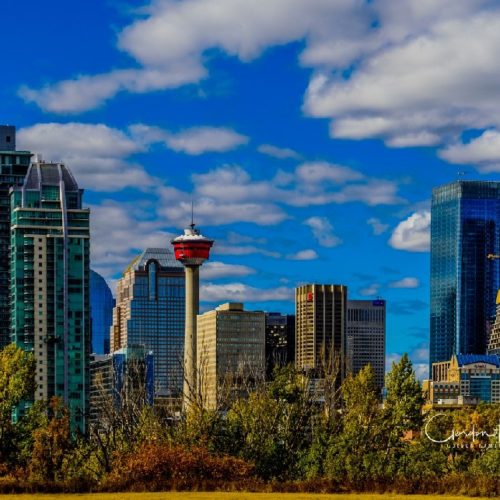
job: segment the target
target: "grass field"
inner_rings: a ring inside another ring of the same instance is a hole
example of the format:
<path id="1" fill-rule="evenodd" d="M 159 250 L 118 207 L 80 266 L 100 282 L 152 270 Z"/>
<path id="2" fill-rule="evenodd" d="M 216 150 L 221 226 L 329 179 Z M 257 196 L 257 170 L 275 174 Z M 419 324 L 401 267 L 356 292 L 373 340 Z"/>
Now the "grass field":
<path id="1" fill-rule="evenodd" d="M 215 492 L 208 493 L 204 492 L 165 492 L 161 493 L 116 493 L 76 494 L 40 494 L 4 495 L 0 495 L 0 500 L 17 499 L 64 500 L 96 500 L 100 499 L 107 500 L 210 500 L 214 499 L 221 500 L 340 500 L 384 500 L 388 498 L 392 500 L 431 500 L 431 498 L 438 498 L 441 500 L 463 499 L 467 497 L 452 496 L 412 495 L 394 495 L 386 494 L 382 495 L 370 494 L 351 494 L 347 495 L 339 494 L 314 494 L 292 493 L 251 493 L 233 492 L 235 493 Z"/>

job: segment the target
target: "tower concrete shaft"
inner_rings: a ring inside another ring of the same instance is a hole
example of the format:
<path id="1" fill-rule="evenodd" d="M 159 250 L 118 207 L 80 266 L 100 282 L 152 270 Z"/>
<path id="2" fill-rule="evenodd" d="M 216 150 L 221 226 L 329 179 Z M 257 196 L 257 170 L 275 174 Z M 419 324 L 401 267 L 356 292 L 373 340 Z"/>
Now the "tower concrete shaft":
<path id="1" fill-rule="evenodd" d="M 184 371 L 184 388 L 183 393 L 184 409 L 189 408 L 196 399 L 197 393 L 197 368 L 196 364 L 197 356 L 197 316 L 199 313 L 199 266 L 185 266 L 185 287 L 186 299 L 185 322 Z"/>

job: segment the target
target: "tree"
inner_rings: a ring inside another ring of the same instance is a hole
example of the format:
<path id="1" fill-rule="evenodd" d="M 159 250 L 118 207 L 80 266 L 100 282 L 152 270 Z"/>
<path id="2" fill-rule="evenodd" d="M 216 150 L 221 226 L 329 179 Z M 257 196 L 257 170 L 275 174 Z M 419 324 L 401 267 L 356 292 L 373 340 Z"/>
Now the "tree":
<path id="1" fill-rule="evenodd" d="M 15 429 L 12 420 L 12 409 L 23 400 L 29 398 L 33 392 L 34 386 L 35 361 L 33 355 L 28 353 L 12 344 L 0 351 L 0 463 L 4 463 L 12 458 L 11 456 L 15 449 L 14 438 Z"/>

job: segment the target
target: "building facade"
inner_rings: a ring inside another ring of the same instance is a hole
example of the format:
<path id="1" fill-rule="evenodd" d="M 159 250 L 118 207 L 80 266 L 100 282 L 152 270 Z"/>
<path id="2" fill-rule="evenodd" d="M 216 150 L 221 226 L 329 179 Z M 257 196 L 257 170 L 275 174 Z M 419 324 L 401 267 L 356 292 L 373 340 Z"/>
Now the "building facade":
<path id="1" fill-rule="evenodd" d="M 385 379 L 385 356 L 386 334 L 386 304 L 384 300 L 377 299 L 375 300 L 348 300 L 347 305 L 346 348 L 346 367 L 348 372 L 356 374 L 364 367 L 369 364 L 373 367 L 378 389 L 382 391 Z"/>
<path id="2" fill-rule="evenodd" d="M 325 370 L 330 372 L 335 371 L 338 375 L 339 382 L 343 379 L 345 371 L 345 342 L 347 307 L 347 287 L 343 285 L 332 285 L 310 284 L 295 288 L 296 319 L 296 347 L 295 360 L 298 369 L 314 372 L 320 379 Z"/>
<path id="3" fill-rule="evenodd" d="M 34 354 L 36 362 L 36 385 L 34 400 L 47 400 L 54 396 L 59 396 L 70 409 L 72 427 L 84 431 L 88 405 L 90 341 L 89 256 L 89 209 L 82 209 L 82 193 L 68 168 L 61 164 L 38 162 L 31 164 L 22 187 L 15 187 L 11 192 L 11 320 L 12 341 L 18 346 Z"/>
<path id="4" fill-rule="evenodd" d="M 119 411 L 128 405 L 134 407 L 129 409 L 133 411 L 146 405 L 152 405 L 154 400 L 154 360 L 153 353 L 142 348 L 123 348 L 111 354 L 101 355 L 92 355 L 93 359 L 90 364 L 90 422 L 100 426 L 107 418 L 106 413 L 115 409 Z"/>
<path id="5" fill-rule="evenodd" d="M 265 313 L 245 311 L 242 303 L 226 303 L 197 317 L 197 382 L 199 399 L 203 407 L 213 409 L 223 409 L 228 402 L 236 397 L 245 395 L 249 388 L 258 383 L 263 381 L 265 377 Z"/>
<path id="6" fill-rule="evenodd" d="M 115 305 L 115 301 L 111 292 L 104 278 L 95 271 L 90 270 L 90 294 L 91 314 L 92 336 L 92 352 L 96 354 L 108 354 L 110 351 L 110 331 L 113 321 L 113 309 Z"/>
<path id="7" fill-rule="evenodd" d="M 295 357 L 295 315 L 286 315 L 276 312 L 266 313 L 266 337 L 265 344 L 266 372 L 267 378 L 271 376 L 275 366 L 284 366 L 290 363 L 294 363 Z"/>
<path id="8" fill-rule="evenodd" d="M 495 321 L 492 327 L 488 344 L 487 354 L 500 356 L 500 289 L 497 294 L 496 302 L 497 308 Z"/>
<path id="9" fill-rule="evenodd" d="M 16 151 L 16 127 L 0 125 L 0 349 L 11 342 L 10 317 L 10 204 L 10 188 L 14 186 L 22 186 L 30 163 L 31 152 L 26 151 Z"/>
<path id="10" fill-rule="evenodd" d="M 141 347 L 153 353 L 154 360 L 155 398 L 177 397 L 182 394 L 185 309 L 185 279 L 183 266 L 175 260 L 173 252 L 166 248 L 149 248 L 132 261 L 117 284 L 116 295 L 116 305 L 113 311 L 113 324 L 111 328 L 111 351 L 114 352 L 126 347 Z"/>
<path id="11" fill-rule="evenodd" d="M 486 352 L 490 328 L 495 312 L 495 295 L 500 286 L 500 260 L 488 260 L 487 254 L 500 254 L 500 182 L 474 181 L 458 181 L 433 189 L 431 219 L 431 266 L 430 339 L 430 363 L 449 360 L 453 354 L 482 354 Z"/>
<path id="12" fill-rule="evenodd" d="M 432 371 L 433 378 L 429 384 L 429 401 L 434 405 L 445 405 L 456 406 L 477 404 L 482 402 L 489 403 L 500 403 L 500 359 L 494 355 L 453 355 L 449 361 L 445 362 L 434 363 Z"/>

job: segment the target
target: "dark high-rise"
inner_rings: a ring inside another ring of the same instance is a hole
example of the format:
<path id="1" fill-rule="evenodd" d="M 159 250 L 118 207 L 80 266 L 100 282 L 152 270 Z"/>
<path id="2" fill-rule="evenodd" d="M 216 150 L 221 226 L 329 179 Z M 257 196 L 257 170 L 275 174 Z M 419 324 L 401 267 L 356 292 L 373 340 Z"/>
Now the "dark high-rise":
<path id="1" fill-rule="evenodd" d="M 500 182 L 476 181 L 458 181 L 434 189 L 432 198 L 431 221 L 431 276 L 430 363 L 450 360 L 453 354 L 484 354 L 486 351 L 490 326 L 495 313 L 495 297 L 500 285 L 500 261 L 487 259 L 488 254 L 500 254 Z"/>
<path id="2" fill-rule="evenodd" d="M 10 206 L 9 190 L 13 186 L 20 186 L 23 182 L 29 166 L 31 154 L 27 151 L 16 151 L 16 127 L 0 125 L 0 348 L 10 343 L 10 297 L 9 293 L 10 287 Z"/>
<path id="3" fill-rule="evenodd" d="M 95 271 L 90 270 L 90 294 L 91 314 L 92 336 L 92 352 L 96 354 L 108 354 L 110 351 L 110 331 L 113 321 L 113 310 L 115 303 L 111 291 L 104 278 Z"/>
<path id="4" fill-rule="evenodd" d="M 295 316 L 282 314 L 277 312 L 266 313 L 266 322 L 265 326 L 266 330 L 265 345 L 266 367 L 266 376 L 270 376 L 275 366 L 284 366 L 295 361 Z"/>

